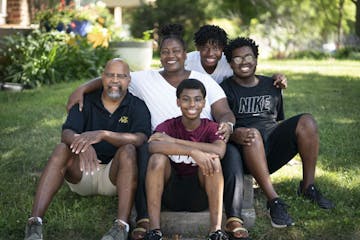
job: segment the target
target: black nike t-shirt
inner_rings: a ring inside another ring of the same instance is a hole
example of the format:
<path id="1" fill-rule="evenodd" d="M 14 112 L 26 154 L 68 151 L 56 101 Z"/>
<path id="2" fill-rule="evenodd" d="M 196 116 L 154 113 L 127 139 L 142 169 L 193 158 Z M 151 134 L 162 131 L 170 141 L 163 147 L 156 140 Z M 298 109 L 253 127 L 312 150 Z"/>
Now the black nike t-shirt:
<path id="1" fill-rule="evenodd" d="M 273 79 L 265 76 L 256 75 L 260 82 L 256 86 L 250 87 L 245 87 L 238 84 L 231 77 L 225 80 L 220 84 L 224 91 L 227 97 L 229 105 L 236 118 L 236 122 L 235 127 L 257 128 L 265 141 L 278 122 L 284 119 L 284 114 L 282 94 L 282 90 L 273 86 Z"/>

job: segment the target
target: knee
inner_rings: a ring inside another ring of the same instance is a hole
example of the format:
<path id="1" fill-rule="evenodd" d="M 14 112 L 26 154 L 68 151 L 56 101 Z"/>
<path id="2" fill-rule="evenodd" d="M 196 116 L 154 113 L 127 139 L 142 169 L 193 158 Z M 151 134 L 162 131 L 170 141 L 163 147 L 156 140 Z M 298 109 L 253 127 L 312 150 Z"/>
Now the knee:
<path id="1" fill-rule="evenodd" d="M 250 128 L 251 133 L 254 135 L 254 140 L 251 144 L 250 146 L 257 147 L 263 147 L 263 140 L 261 134 L 258 129 L 254 128 Z"/>
<path id="2" fill-rule="evenodd" d="M 70 149 L 68 145 L 62 142 L 58 144 L 57 144 L 55 148 L 55 152 L 59 152 L 58 151 L 62 153 L 62 152 L 66 152 L 70 151 Z"/>
<path id="3" fill-rule="evenodd" d="M 316 121 L 312 115 L 310 114 L 303 114 L 300 118 L 298 122 L 298 124 L 296 130 L 298 134 L 304 134 L 302 133 L 311 134 L 317 134 L 318 130 L 318 127 Z"/>
<path id="4" fill-rule="evenodd" d="M 62 164 L 66 164 L 71 158 L 71 151 L 68 145 L 64 143 L 60 143 L 56 145 L 53 152 L 49 158 L 48 161 L 50 163 Z"/>
<path id="5" fill-rule="evenodd" d="M 167 156 L 163 154 L 154 153 L 156 154 L 152 154 L 149 160 L 148 165 L 148 171 L 160 171 L 165 170 L 166 165 L 167 161 L 169 161 Z"/>
<path id="6" fill-rule="evenodd" d="M 128 144 L 121 146 L 117 151 L 113 160 L 124 166 L 131 167 L 136 165 L 136 147 L 132 144 Z"/>

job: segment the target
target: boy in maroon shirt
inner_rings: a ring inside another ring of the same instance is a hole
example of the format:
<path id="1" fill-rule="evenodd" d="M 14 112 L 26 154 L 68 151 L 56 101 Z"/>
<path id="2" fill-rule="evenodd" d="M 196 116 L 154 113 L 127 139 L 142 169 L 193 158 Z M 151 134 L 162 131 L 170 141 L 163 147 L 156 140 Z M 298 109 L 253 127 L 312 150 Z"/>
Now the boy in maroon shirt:
<path id="1" fill-rule="evenodd" d="M 177 104 L 180 108 L 182 112 L 182 116 L 167 120 L 157 126 L 155 132 L 149 139 L 149 150 L 152 154 L 149 160 L 146 181 L 146 189 L 148 210 L 150 222 L 150 231 L 146 234 L 145 239 L 159 240 L 163 238 L 160 228 L 160 212 L 162 206 L 174 211 L 202 211 L 209 207 L 210 215 L 210 230 L 209 239 L 223 239 L 226 235 L 221 230 L 221 226 L 223 203 L 223 187 L 224 183 L 220 160 L 225 154 L 226 143 L 216 133 L 218 128 L 218 124 L 207 119 L 201 119 L 200 114 L 205 104 L 206 90 L 202 83 L 195 79 L 186 79 L 181 82 L 176 91 L 177 97 Z"/>

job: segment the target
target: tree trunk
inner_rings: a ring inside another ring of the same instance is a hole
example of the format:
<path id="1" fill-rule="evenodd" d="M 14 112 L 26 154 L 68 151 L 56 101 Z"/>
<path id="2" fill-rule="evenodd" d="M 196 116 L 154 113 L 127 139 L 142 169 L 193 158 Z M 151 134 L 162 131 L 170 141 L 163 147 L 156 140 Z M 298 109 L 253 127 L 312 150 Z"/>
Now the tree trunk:
<path id="1" fill-rule="evenodd" d="M 360 0 L 355 1 L 354 2 L 356 5 L 356 14 L 355 27 L 355 31 L 358 38 L 359 40 L 360 38 Z"/>
<path id="2" fill-rule="evenodd" d="M 336 48 L 339 49 L 341 45 L 342 31 L 342 21 L 343 17 L 344 5 L 345 0 L 340 0 L 339 2 L 338 11 L 339 15 L 337 25 L 337 39 Z"/>

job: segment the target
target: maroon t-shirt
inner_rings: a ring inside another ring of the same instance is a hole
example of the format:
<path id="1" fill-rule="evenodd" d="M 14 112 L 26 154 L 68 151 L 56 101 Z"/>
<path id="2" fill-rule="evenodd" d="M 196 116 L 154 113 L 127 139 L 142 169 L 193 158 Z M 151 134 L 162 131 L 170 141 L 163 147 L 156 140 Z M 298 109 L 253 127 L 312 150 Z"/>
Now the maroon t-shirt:
<path id="1" fill-rule="evenodd" d="M 187 131 L 181 121 L 181 116 L 175 118 L 169 119 L 160 124 L 156 127 L 155 132 L 161 132 L 165 133 L 170 136 L 176 138 L 190 141 L 199 142 L 212 143 L 217 140 L 221 140 L 220 136 L 216 135 L 218 128 L 218 124 L 208 119 L 201 119 L 201 123 L 199 127 L 192 131 Z M 168 157 L 171 159 L 171 163 L 177 175 L 192 175 L 197 174 L 198 167 L 193 159 L 189 156 L 176 155 L 172 155 Z"/>

